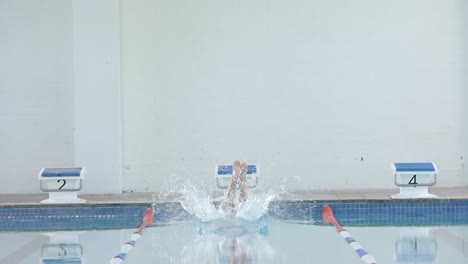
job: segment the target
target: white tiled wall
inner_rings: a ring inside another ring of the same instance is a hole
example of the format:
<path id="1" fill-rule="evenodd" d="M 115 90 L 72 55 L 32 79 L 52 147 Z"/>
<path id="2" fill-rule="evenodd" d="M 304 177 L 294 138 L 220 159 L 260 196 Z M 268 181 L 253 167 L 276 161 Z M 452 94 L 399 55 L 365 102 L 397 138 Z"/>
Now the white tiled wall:
<path id="1" fill-rule="evenodd" d="M 215 165 L 239 159 L 260 165 L 263 186 L 278 184 L 285 179 L 291 188 L 393 188 L 393 181 L 389 164 L 395 161 L 435 161 L 440 167 L 439 186 L 465 186 L 468 182 L 464 174 L 464 122 L 466 118 L 467 80 L 463 73 L 466 68 L 466 3 L 461 0 L 333 1 L 269 0 L 239 1 L 165 1 L 124 0 L 120 1 L 4 0 L 0 2 L 0 155 L 2 167 L 0 193 L 39 192 L 36 174 L 39 168 L 46 166 L 88 166 L 90 175 L 85 182 L 85 192 L 100 193 L 127 191 L 153 191 L 178 188 L 176 182 L 180 178 L 213 185 L 213 173 Z"/>
<path id="2" fill-rule="evenodd" d="M 371 0 L 293 1 L 262 0 L 246 1 L 122 1 L 122 56 L 124 189 L 141 191 L 171 188 L 178 178 L 214 185 L 214 165 L 239 159 L 260 165 L 263 185 L 280 184 L 284 178 L 290 188 L 394 188 L 390 162 L 436 161 L 440 169 L 438 186 L 466 186 L 462 145 L 463 91 L 466 87 L 462 71 L 466 63 L 462 56 L 465 39 L 463 1 L 416 0 L 380 1 Z"/>
<path id="3" fill-rule="evenodd" d="M 83 190 L 88 193 L 120 193 L 122 189 L 121 170 L 121 131 L 120 84 L 119 1 L 111 0 L 80 0 L 74 2 L 74 52 L 73 56 L 74 66 L 74 93 L 75 109 L 73 118 L 75 123 L 74 143 L 75 165 L 80 166 L 86 166 L 88 171 Z"/>
<path id="4" fill-rule="evenodd" d="M 0 193 L 35 193 L 40 192 L 37 174 L 42 167 L 62 167 L 85 166 L 89 169 L 84 183 L 83 193 L 108 193 L 121 191 L 120 134 L 119 2 L 112 0 L 89 1 L 55 0 L 2 0 L 0 5 L 0 162 L 2 169 L 0 173 Z"/>
<path id="5" fill-rule="evenodd" d="M 47 166 L 73 166 L 74 159 L 73 146 L 73 91 L 72 28 L 73 24 L 72 9 L 72 1 L 54 0 L 28 1 L 24 0 L 16 1 L 0 1 L 0 162 L 1 166 L 0 179 L 0 193 L 38 192 L 37 174 L 40 168 Z"/>

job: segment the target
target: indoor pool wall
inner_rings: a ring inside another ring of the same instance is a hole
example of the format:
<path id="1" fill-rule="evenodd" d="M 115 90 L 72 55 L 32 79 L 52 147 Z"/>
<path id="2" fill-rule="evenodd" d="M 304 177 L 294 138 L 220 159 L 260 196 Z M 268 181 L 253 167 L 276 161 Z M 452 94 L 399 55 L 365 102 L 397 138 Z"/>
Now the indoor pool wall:
<path id="1" fill-rule="evenodd" d="M 317 225 L 321 224 L 321 208 L 325 205 L 329 205 L 333 208 L 336 219 L 346 226 L 387 226 L 448 225 L 459 225 L 468 224 L 468 190 L 464 188 L 433 189 L 434 193 L 438 194 L 439 199 L 411 200 L 395 200 L 388 198 L 395 190 L 370 190 L 358 192 L 340 191 L 330 191 L 299 193 L 291 197 L 275 201 L 270 204 L 268 213 L 271 217 L 283 220 Z M 194 218 L 182 208 L 176 196 L 157 198 L 152 194 L 129 193 L 121 195 L 103 196 L 86 196 L 90 203 L 82 205 L 40 205 L 39 202 L 44 195 L 20 196 L 2 195 L 0 202 L 0 231 L 7 231 L 20 230 L 26 231 L 31 230 L 96 229 L 129 228 L 137 226 L 140 222 L 144 210 L 154 205 L 156 225 L 162 225 L 183 222 Z M 366 196 L 374 198 L 362 198 Z"/>
<path id="2" fill-rule="evenodd" d="M 468 253 L 464 249 L 468 240 L 468 190 L 464 188 L 434 189 L 430 191 L 436 193 L 440 199 L 422 200 L 393 200 L 389 197 L 398 190 L 326 191 L 293 192 L 274 201 L 269 205 L 268 216 L 264 219 L 268 232 L 247 238 L 256 243 L 255 250 L 267 250 L 270 246 L 278 257 L 268 263 L 312 263 L 328 259 L 332 251 L 331 263 L 361 263 L 360 259 L 346 244 L 331 226 L 324 225 L 321 220 L 321 208 L 325 205 L 331 206 L 338 221 L 381 263 L 417 263 L 418 257 L 430 258 L 433 263 L 466 263 Z M 0 253 L 0 263 L 29 263 L 40 258 L 41 250 L 59 236 L 75 236 L 82 246 L 89 261 L 105 263 L 114 256 L 139 225 L 145 208 L 152 207 L 155 211 L 155 227 L 147 229 L 126 263 L 140 263 L 150 258 L 157 263 L 207 263 L 203 262 L 186 262 L 179 254 L 187 248 L 202 254 L 195 257 L 205 260 L 202 251 L 198 251 L 197 246 L 201 240 L 213 245 L 226 242 L 226 238 L 200 234 L 200 221 L 186 212 L 178 201 L 180 197 L 145 193 L 128 193 L 120 195 L 83 195 L 89 202 L 83 205 L 39 205 L 45 195 L 0 195 L 0 237 L 9 242 Z M 415 252 L 411 243 L 416 243 L 420 246 L 425 242 L 432 243 L 436 248 L 428 255 L 420 250 Z M 181 235 L 173 236 L 181 230 Z M 280 241 L 291 241 L 285 244 Z"/>
<path id="3" fill-rule="evenodd" d="M 335 216 L 340 223 L 346 226 L 410 226 L 433 225 L 463 225 L 468 224 L 468 200 L 444 200 L 442 201 L 395 201 L 390 202 L 374 201 L 327 201 L 275 202 L 271 204 L 268 213 L 271 217 L 287 221 L 308 224 L 322 224 L 321 215 L 321 210 L 324 205 L 328 205 L 333 208 Z M 30 231 L 103 229 L 130 228 L 138 226 L 144 211 L 152 204 L 141 204 L 139 205 L 76 206 L 62 207 L 58 206 L 36 207 L 12 207 L 8 206 L 0 208 L 0 231 Z M 168 203 L 155 205 L 155 225 L 162 225 L 179 223 L 193 219 L 178 203 Z"/>

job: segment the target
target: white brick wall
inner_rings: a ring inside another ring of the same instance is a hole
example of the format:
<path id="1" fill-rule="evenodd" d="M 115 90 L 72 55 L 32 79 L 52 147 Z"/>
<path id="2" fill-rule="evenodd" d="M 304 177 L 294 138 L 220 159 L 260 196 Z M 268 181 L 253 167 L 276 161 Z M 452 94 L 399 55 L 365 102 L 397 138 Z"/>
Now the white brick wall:
<path id="1" fill-rule="evenodd" d="M 213 185 L 214 165 L 240 159 L 260 165 L 264 184 L 276 184 L 287 178 L 289 186 L 304 188 L 390 188 L 394 185 L 389 164 L 394 161 L 435 161 L 441 170 L 438 186 L 467 186 L 462 157 L 465 149 L 467 82 L 463 74 L 466 64 L 466 3 L 461 0 L 417 0 L 377 1 L 373 0 L 293 1 L 166 1 L 121 0 L 119 19 L 119 3 L 111 0 L 90 1 L 54 0 L 0 0 L 0 125 L 1 193 L 39 192 L 36 174 L 41 166 L 92 166 L 84 191 L 94 193 L 125 190 L 150 191 L 178 187 L 173 185 L 178 177 Z"/>
<path id="2" fill-rule="evenodd" d="M 214 185 L 213 166 L 239 159 L 260 165 L 264 184 L 280 183 L 286 177 L 289 185 L 300 188 L 394 188 L 390 162 L 436 161 L 441 171 L 438 186 L 466 186 L 467 180 L 463 173 L 462 128 L 463 68 L 466 63 L 463 57 L 463 1 L 418 0 L 378 1 L 373 0 L 293 1 L 262 0 L 246 1 L 122 1 L 122 44 L 124 189 L 142 191 L 169 188 L 178 177 Z"/>
<path id="3" fill-rule="evenodd" d="M 119 2 L 112 0 L 82 0 L 78 1 L 66 0 L 1 0 L 0 5 L 0 125 L 0 162 L 2 169 L 0 173 L 0 193 L 35 193 L 40 192 L 37 174 L 42 167 L 55 167 L 86 166 L 88 170 L 83 189 L 83 193 L 113 193 L 121 191 L 120 139 L 120 109 Z"/>

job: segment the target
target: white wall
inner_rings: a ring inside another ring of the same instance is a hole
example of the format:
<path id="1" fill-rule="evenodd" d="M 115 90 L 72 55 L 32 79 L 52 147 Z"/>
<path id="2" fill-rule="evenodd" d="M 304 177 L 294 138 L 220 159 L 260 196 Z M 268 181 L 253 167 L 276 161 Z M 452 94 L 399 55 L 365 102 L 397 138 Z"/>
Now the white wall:
<path id="1" fill-rule="evenodd" d="M 2 169 L 0 173 L 0 193 L 39 192 L 37 174 L 42 167 L 50 167 L 73 166 L 74 159 L 73 146 L 73 76 L 72 45 L 73 39 L 72 30 L 72 1 L 54 0 L 33 1 L 29 0 L 0 0 L 0 7 L 0 163 Z"/>
<path id="2" fill-rule="evenodd" d="M 165 189 L 179 177 L 213 184 L 214 165 L 239 159 L 260 165 L 265 184 L 278 183 L 285 177 L 291 186 L 302 188 L 393 188 L 390 162 L 436 161 L 440 169 L 439 187 L 466 186 L 467 180 L 463 173 L 462 149 L 463 67 L 466 62 L 461 55 L 463 48 L 463 0 L 417 0 L 377 1 L 373 0 L 293 1 L 262 0 L 246 1 L 135 1 L 123 0 L 121 5 L 124 190 L 148 191 Z"/>
<path id="3" fill-rule="evenodd" d="M 83 192 L 108 193 L 122 190 L 151 191 L 171 188 L 178 177 L 213 185 L 213 166 L 239 159 L 260 165 L 265 184 L 275 184 L 287 177 L 290 187 L 311 188 L 393 188 L 389 164 L 394 161 L 436 161 L 440 168 L 439 186 L 467 186 L 461 158 L 468 147 L 463 140 L 467 109 L 463 102 L 467 95 L 466 62 L 466 4 L 463 0 L 359 1 L 338 0 L 326 1 L 275 0 L 233 1 L 139 1 L 85 0 L 0 0 L 0 123 L 1 193 L 39 193 L 36 174 L 41 167 L 88 166 L 89 172 Z"/>
<path id="4" fill-rule="evenodd" d="M 120 113 L 119 2 L 112 0 L 93 1 L 89 0 L 0 0 L 0 124 L 0 158 L 2 167 L 0 193 L 36 193 L 40 192 L 37 174 L 42 167 L 62 167 L 85 166 L 89 169 L 82 193 L 121 193 Z"/>
<path id="5" fill-rule="evenodd" d="M 73 55 L 74 67 L 74 99 L 75 105 L 74 118 L 75 126 L 74 141 L 75 165 L 87 167 L 87 175 L 84 182 L 83 193 L 120 193 L 122 189 L 121 170 L 121 125 L 120 92 L 120 64 L 119 1 L 111 0 L 74 0 L 73 11 L 74 51 Z"/>

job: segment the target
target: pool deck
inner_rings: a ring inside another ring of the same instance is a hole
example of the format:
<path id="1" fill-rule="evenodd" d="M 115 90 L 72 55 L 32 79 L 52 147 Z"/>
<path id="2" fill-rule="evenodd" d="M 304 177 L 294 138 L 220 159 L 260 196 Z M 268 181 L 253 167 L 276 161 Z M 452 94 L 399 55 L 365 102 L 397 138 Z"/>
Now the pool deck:
<path id="1" fill-rule="evenodd" d="M 357 201 L 389 201 L 393 200 L 391 196 L 394 194 L 399 193 L 399 189 L 383 189 L 339 190 L 311 190 L 291 191 L 286 195 L 279 195 L 278 200 L 293 201 L 344 201 L 348 200 Z M 86 205 L 142 204 L 161 203 L 170 203 L 179 202 L 181 198 L 181 194 L 164 194 L 148 192 L 129 192 L 131 193 L 113 194 L 98 194 L 100 195 L 87 194 L 79 195 L 79 197 L 87 200 Z M 0 194 L 0 206 L 40 206 L 40 201 L 48 198 L 48 194 Z M 439 197 L 435 199 L 450 200 L 468 200 L 468 186 L 461 188 L 429 188 L 429 192 Z M 216 197 L 222 195 L 222 193 L 216 193 L 212 196 Z"/>

